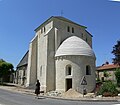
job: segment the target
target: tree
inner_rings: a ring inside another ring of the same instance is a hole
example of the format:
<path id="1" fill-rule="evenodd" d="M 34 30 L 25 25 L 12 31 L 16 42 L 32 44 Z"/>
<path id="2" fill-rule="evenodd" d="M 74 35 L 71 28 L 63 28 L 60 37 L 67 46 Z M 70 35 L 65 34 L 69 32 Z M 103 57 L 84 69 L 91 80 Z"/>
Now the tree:
<path id="1" fill-rule="evenodd" d="M 116 45 L 114 45 L 113 50 L 112 52 L 115 57 L 114 59 L 113 57 L 113 63 L 116 64 L 120 65 L 120 40 L 118 40 Z"/>
<path id="2" fill-rule="evenodd" d="M 115 72 L 116 80 L 117 80 L 117 84 L 120 88 L 120 68 L 117 68 Z"/>
<path id="3" fill-rule="evenodd" d="M 2 59 L 0 59 L 0 75 L 1 81 L 2 83 L 5 79 L 5 81 L 9 81 L 9 78 L 11 74 L 12 72 L 13 74 L 14 70 L 13 68 L 14 68 L 12 64 L 7 62 Z"/>

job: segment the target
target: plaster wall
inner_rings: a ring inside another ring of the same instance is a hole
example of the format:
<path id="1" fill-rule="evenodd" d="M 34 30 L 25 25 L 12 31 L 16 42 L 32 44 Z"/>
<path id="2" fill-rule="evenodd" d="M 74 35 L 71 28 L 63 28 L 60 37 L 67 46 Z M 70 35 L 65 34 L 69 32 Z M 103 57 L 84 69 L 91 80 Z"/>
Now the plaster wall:
<path id="1" fill-rule="evenodd" d="M 61 37 L 61 43 L 66 39 L 69 37 L 74 35 L 79 37 L 84 40 L 92 47 L 92 36 L 85 30 L 86 29 L 82 27 L 75 24 L 64 21 L 58 19 L 54 19 L 54 24 L 53 22 L 54 27 L 55 27 L 59 30 L 60 34 L 59 34 Z M 67 31 L 68 25 L 70 29 L 70 32 Z M 74 28 L 74 33 L 72 33 L 72 28 Z"/>
<path id="2" fill-rule="evenodd" d="M 55 57 L 54 59 L 55 53 L 55 29 L 54 28 L 46 35 L 48 36 L 48 40 L 46 41 L 48 41 L 48 45 L 46 46 L 48 46 L 47 51 L 47 82 L 46 80 L 47 86 L 47 91 L 55 90 Z"/>
<path id="3" fill-rule="evenodd" d="M 90 92 L 94 90 L 95 86 L 95 61 L 94 59 L 90 57 L 80 56 L 68 56 L 64 57 L 57 57 L 56 60 L 56 91 L 66 91 L 66 84 L 65 82 L 67 78 L 72 78 L 72 88 L 76 90 L 77 91 L 82 92 L 82 90 L 83 86 L 80 83 L 83 76 L 85 76 L 87 81 L 87 85 L 85 86 L 87 90 L 87 92 Z M 71 65 L 72 69 L 72 71 L 71 75 L 66 75 L 66 67 L 67 65 Z M 91 75 L 86 75 L 86 66 L 89 65 L 90 65 L 91 69 Z"/>
<path id="4" fill-rule="evenodd" d="M 37 79 L 36 76 L 37 78 L 36 74 L 37 76 L 37 50 L 38 42 L 37 44 L 38 38 L 37 36 L 32 42 L 32 52 L 31 61 L 30 74 L 30 83 L 31 85 L 35 85 L 35 83 Z"/>
<path id="5" fill-rule="evenodd" d="M 42 91 L 46 91 L 46 78 L 47 64 L 47 36 L 45 36 L 45 33 L 41 33 L 43 34 L 39 34 L 38 37 L 38 57 L 37 62 L 38 60 L 37 71 L 37 79 L 40 80 L 41 85 L 41 89 Z"/>
<path id="6" fill-rule="evenodd" d="M 53 27 L 52 23 L 54 22 L 52 22 L 48 23 L 49 24 L 43 26 L 40 30 L 39 29 L 37 33 L 38 37 L 38 64 L 37 69 L 38 67 L 37 73 L 37 77 L 40 81 L 41 85 L 41 90 L 46 92 L 52 90 L 56 89 L 55 88 L 55 68 L 54 53 L 55 46 L 54 43 L 54 29 L 51 27 Z M 43 30 L 41 34 L 41 30 L 42 30 L 44 26 L 45 30 L 45 31 Z"/>

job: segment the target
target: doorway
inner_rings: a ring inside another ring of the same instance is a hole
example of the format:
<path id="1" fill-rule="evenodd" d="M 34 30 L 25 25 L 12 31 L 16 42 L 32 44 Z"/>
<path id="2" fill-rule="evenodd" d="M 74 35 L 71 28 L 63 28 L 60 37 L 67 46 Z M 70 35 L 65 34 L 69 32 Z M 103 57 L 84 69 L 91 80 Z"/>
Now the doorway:
<path id="1" fill-rule="evenodd" d="M 66 91 L 70 89 L 71 87 L 72 89 L 72 79 L 66 79 Z"/>

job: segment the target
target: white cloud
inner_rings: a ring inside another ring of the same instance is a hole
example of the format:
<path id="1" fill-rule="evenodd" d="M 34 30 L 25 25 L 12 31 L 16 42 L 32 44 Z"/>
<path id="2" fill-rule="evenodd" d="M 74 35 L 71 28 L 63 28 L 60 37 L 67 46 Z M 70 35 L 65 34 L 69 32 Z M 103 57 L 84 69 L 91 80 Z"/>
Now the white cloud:
<path id="1" fill-rule="evenodd" d="M 108 1 L 113 1 L 120 2 L 120 0 L 110 0 Z"/>

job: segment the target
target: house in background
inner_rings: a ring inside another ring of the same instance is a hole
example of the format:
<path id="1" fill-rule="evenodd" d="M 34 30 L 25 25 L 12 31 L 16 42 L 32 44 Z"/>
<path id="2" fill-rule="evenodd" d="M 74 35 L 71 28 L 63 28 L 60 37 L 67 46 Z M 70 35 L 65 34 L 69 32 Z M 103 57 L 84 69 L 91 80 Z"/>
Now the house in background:
<path id="1" fill-rule="evenodd" d="M 101 66 L 97 67 L 96 74 L 97 74 L 97 78 L 101 81 L 109 80 L 114 81 L 116 81 L 115 72 L 117 68 L 120 68 L 120 66 L 113 64 L 109 64 L 109 62 L 107 62 Z"/>
<path id="2" fill-rule="evenodd" d="M 30 88 L 34 86 L 36 82 L 37 79 L 40 80 L 41 86 L 41 91 L 47 92 L 48 91 L 57 91 L 64 92 L 70 89 L 71 88 L 78 91 L 78 92 L 82 92 L 83 88 L 81 81 L 83 77 L 86 78 L 87 83 L 85 87 L 86 87 L 87 92 L 92 92 L 95 88 L 96 83 L 95 78 L 96 62 L 95 64 L 96 58 L 94 52 L 92 48 L 92 36 L 86 29 L 87 27 L 78 24 L 70 20 L 60 16 L 52 16 L 42 24 L 38 27 L 35 30 L 35 35 L 33 39 L 31 41 L 29 47 L 29 52 L 27 52 L 20 62 L 17 67 L 17 83 L 23 85 Z"/>

